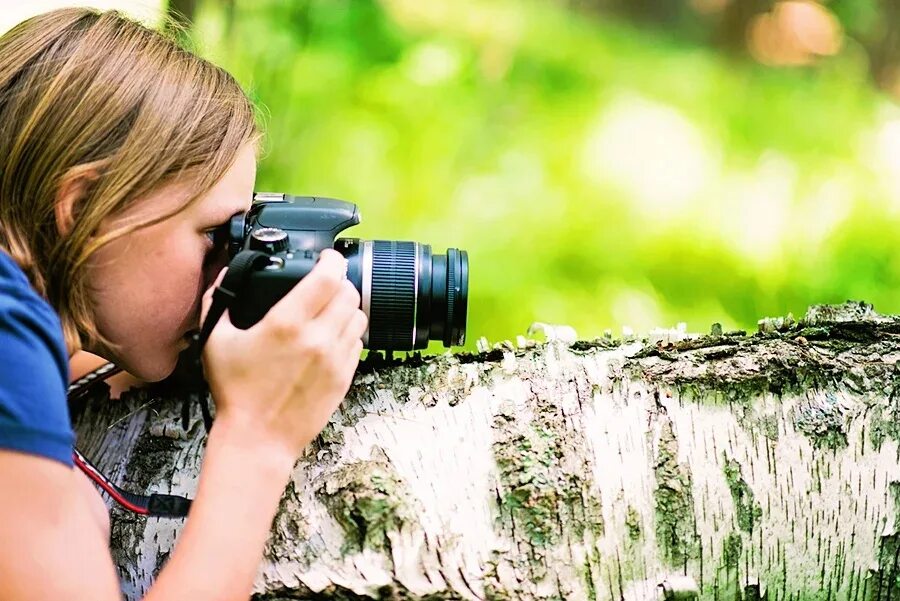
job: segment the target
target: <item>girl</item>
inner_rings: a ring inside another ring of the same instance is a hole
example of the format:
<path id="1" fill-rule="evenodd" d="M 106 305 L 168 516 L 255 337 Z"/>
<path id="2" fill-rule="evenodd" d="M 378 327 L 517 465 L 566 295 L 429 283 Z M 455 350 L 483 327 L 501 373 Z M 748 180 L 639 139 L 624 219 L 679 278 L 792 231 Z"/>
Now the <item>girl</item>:
<path id="1" fill-rule="evenodd" d="M 224 273 L 224 253 L 212 247 L 210 231 L 250 204 L 261 134 L 250 101 L 230 74 L 181 48 L 171 39 L 110 10 L 62 9 L 31 18 L 0 37 L 0 517 L 0 600 L 58 599 L 102 601 L 122 598 L 108 545 L 109 523 L 101 497 L 72 461 L 73 440 L 66 399 L 69 357 L 82 349 L 119 365 L 142 381 L 158 381 L 168 376 L 211 303 L 211 288 Z M 247 600 L 277 504 L 300 452 L 322 428 L 347 391 L 358 362 L 367 321 L 341 255 L 328 248 L 310 274 L 302 280 L 252 328 L 239 331 L 224 314 L 206 344 L 202 363 L 218 413 L 207 442 L 197 493 L 179 543 L 145 598 L 154 601 L 181 599 Z"/>

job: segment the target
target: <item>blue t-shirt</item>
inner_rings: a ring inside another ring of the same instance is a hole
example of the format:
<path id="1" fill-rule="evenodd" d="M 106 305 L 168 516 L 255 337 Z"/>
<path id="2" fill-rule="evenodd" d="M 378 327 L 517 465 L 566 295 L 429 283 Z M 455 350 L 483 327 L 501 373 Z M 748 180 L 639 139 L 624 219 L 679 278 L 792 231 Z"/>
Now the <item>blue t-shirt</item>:
<path id="1" fill-rule="evenodd" d="M 69 373 L 68 356 L 59 318 L 51 306 L 33 290 L 25 274 L 6 252 L 0 251 L 0 448 L 14 450 L 46 457 L 74 466 L 72 456 L 75 437 L 71 424 L 67 401 L 67 392 Z"/>

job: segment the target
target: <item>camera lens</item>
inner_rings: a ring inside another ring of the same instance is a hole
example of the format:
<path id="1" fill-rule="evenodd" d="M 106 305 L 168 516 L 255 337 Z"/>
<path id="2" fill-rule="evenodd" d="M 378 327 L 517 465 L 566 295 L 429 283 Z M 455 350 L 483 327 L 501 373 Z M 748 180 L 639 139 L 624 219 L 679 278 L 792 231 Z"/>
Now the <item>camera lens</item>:
<path id="1" fill-rule="evenodd" d="M 446 254 L 433 254 L 430 245 L 404 241 L 338 239 L 333 246 L 348 259 L 348 277 L 360 290 L 363 311 L 369 316 L 369 327 L 363 338 L 364 347 L 374 350 L 409 350 L 426 348 L 430 339 L 441 340 L 446 347 L 463 345 L 465 341 L 468 287 L 468 257 L 466 251 L 450 248 Z"/>

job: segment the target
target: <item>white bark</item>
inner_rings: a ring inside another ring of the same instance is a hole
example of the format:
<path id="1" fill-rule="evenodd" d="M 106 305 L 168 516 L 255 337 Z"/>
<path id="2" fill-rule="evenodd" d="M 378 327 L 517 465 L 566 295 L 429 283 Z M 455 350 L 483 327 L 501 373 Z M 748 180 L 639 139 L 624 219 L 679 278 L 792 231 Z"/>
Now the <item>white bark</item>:
<path id="1" fill-rule="evenodd" d="M 255 585 L 255 599 L 345 598 L 476 599 L 677 599 L 900 599 L 898 529 L 900 490 L 898 405 L 893 395 L 900 355 L 900 318 L 879 316 L 865 305 L 850 302 L 842 307 L 812 307 L 803 321 L 767 320 L 756 335 L 687 335 L 679 330 L 653 334 L 651 338 L 514 345 L 505 343 L 480 354 L 411 358 L 401 365 L 363 365 L 347 399 L 321 436 L 298 461 L 275 522 Z M 180 432 L 178 394 L 159 388 L 124 395 L 119 403 L 96 397 L 77 415 L 78 446 L 130 491 L 194 495 L 205 437 L 197 409 L 189 435 Z M 141 517 L 113 508 L 113 549 L 128 600 L 140 598 L 175 544 L 183 521 Z"/>

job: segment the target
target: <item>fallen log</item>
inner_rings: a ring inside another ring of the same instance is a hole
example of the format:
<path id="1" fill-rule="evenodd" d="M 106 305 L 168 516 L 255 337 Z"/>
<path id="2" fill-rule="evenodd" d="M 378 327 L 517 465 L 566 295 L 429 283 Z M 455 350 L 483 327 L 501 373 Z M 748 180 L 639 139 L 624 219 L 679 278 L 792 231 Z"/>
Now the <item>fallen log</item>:
<path id="1" fill-rule="evenodd" d="M 281 502 L 254 585 L 255 600 L 318 599 L 770 599 L 900 599 L 900 364 L 900 316 L 878 315 L 868 303 L 848 302 L 842 305 L 811 307 L 803 318 L 761 319 L 758 333 L 725 332 L 715 323 L 708 335 L 690 334 L 683 328 L 579 342 L 548 326 L 544 342 L 520 337 L 469 353 L 387 359 L 375 352 L 361 365 L 347 398 L 319 437 L 299 459 Z M 187 393 L 165 382 L 111 399 L 104 385 L 73 413 L 80 448 L 116 482 L 132 492 L 194 495 L 206 437 L 198 409 L 187 432 L 180 427 L 181 402 Z M 127 600 L 140 599 L 177 542 L 183 520 L 147 518 L 122 511 L 111 503 L 112 550 Z"/>

